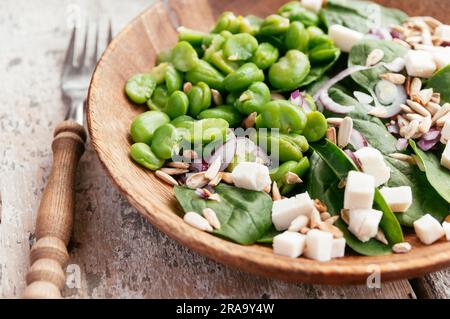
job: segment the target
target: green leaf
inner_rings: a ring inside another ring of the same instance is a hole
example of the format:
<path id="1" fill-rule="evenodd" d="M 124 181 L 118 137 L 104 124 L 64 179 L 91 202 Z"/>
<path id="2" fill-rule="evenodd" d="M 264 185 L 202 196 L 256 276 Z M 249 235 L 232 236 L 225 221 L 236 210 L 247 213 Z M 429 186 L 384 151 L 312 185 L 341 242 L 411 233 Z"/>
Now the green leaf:
<path id="1" fill-rule="evenodd" d="M 322 78 L 325 73 L 337 62 L 341 54 L 340 50 L 336 50 L 335 53 L 334 59 L 329 62 L 325 64 L 319 65 L 312 65 L 310 72 L 300 85 L 301 87 L 309 85 Z"/>
<path id="2" fill-rule="evenodd" d="M 326 8 L 322 9 L 320 15 L 322 20 L 327 27 L 336 24 L 342 25 L 354 30 L 364 33 L 368 33 L 370 29 L 383 27 L 384 28 L 391 25 L 400 25 L 406 20 L 407 16 L 404 12 L 396 9 L 386 8 L 379 5 L 373 2 L 368 1 L 346 0 L 329 0 L 327 4 Z"/>
<path id="3" fill-rule="evenodd" d="M 271 215 L 272 205 L 272 200 L 270 196 L 263 192 L 258 192 L 246 190 L 224 184 L 220 184 L 214 189 L 220 196 L 222 202 L 201 199 L 193 190 L 186 187 L 176 186 L 174 190 L 177 199 L 180 203 L 185 212 L 195 212 L 201 214 L 204 208 L 209 207 L 215 211 L 221 224 L 221 229 L 213 232 L 216 235 L 244 245 L 249 245 L 254 243 L 263 236 L 272 225 Z"/>
<path id="4" fill-rule="evenodd" d="M 447 65 L 447 66 L 441 69 L 432 76 L 428 82 L 427 87 L 431 89 L 432 87 L 435 92 L 439 92 L 441 95 L 441 100 L 445 102 L 450 103 L 450 65 Z"/>
<path id="5" fill-rule="evenodd" d="M 331 204 L 332 212 L 329 207 L 330 213 L 338 214 L 342 208 L 344 190 L 338 188 L 339 181 L 347 177 L 349 171 L 358 170 L 355 165 L 342 150 L 332 143 L 328 141 L 320 143 L 312 143 L 311 147 L 328 167 L 337 179 L 334 181 L 328 179 L 331 183 L 326 188 L 318 189 L 324 193 L 322 194 L 311 188 L 313 198 L 317 197 L 323 199 L 326 204 Z M 379 226 L 384 232 L 390 244 L 392 245 L 403 241 L 403 235 L 401 227 L 394 214 L 386 203 L 383 197 L 377 188 L 375 190 L 374 204 L 375 208 L 383 212 L 383 216 Z M 349 241 L 349 246 L 356 251 L 356 249 L 363 251 L 365 246 L 351 247 Z M 372 254 L 373 252 L 368 251 L 361 254 Z M 361 245 L 365 244 L 357 240 Z M 346 225 L 340 225 L 344 227 L 346 230 Z M 315 172 L 316 174 L 321 172 Z M 349 234 L 347 230 L 347 236 Z M 353 245 L 356 245 L 354 241 Z"/>
<path id="6" fill-rule="evenodd" d="M 440 165 L 440 160 L 431 152 L 425 152 L 418 148 L 413 140 L 410 140 L 409 143 L 415 153 L 420 159 L 425 167 L 425 171 L 427 178 L 429 182 L 440 195 L 450 204 L 450 170 Z"/>
<path id="7" fill-rule="evenodd" d="M 269 229 L 261 238 L 257 240 L 257 243 L 264 244 L 272 244 L 273 242 L 273 238 L 278 235 L 282 233 L 282 232 L 276 230 L 274 226 L 272 225 Z"/>

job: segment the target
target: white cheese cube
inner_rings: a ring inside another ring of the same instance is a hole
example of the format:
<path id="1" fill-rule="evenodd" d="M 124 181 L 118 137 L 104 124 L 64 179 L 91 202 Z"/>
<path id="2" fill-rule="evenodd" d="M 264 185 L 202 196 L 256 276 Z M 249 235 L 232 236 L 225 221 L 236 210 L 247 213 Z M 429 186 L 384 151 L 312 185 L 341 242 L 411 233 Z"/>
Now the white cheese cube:
<path id="1" fill-rule="evenodd" d="M 383 156 L 380 151 L 374 148 L 370 147 L 364 147 L 355 152 L 354 154 L 358 159 L 360 161 L 363 172 L 374 177 L 375 181 L 375 186 L 377 187 L 381 185 L 386 183 L 390 178 L 390 168 L 386 164 L 384 160 Z"/>
<path id="2" fill-rule="evenodd" d="M 234 185 L 237 187 L 255 191 L 263 191 L 266 187 L 270 187 L 271 181 L 268 167 L 264 165 L 254 162 L 242 162 L 237 165 L 234 169 L 231 175 Z"/>
<path id="3" fill-rule="evenodd" d="M 375 182 L 373 177 L 369 175 L 360 172 L 354 171 L 350 171 L 347 178 L 346 186 L 344 196 L 344 209 L 368 209 L 372 208 L 373 201 L 374 197 L 375 187 Z"/>
<path id="4" fill-rule="evenodd" d="M 316 13 L 318 13 L 322 7 L 323 1 L 324 0 L 301 0 L 301 4 L 307 9 L 312 11 Z"/>
<path id="5" fill-rule="evenodd" d="M 306 236 L 296 232 L 291 232 L 287 231 L 283 233 L 274 237 L 273 242 L 273 250 L 275 254 L 292 258 L 296 258 L 302 255 L 305 247 L 306 240 Z"/>
<path id="6" fill-rule="evenodd" d="M 378 231 L 380 221 L 381 221 L 383 214 L 382 212 L 377 210 L 371 209 L 355 209 L 349 211 L 349 231 L 362 242 L 366 242 L 375 237 Z"/>
<path id="7" fill-rule="evenodd" d="M 307 233 L 306 238 L 306 246 L 305 255 L 307 258 L 323 262 L 330 261 L 332 257 L 333 239 L 333 235 L 330 233 L 315 229 L 313 229 Z"/>
<path id="8" fill-rule="evenodd" d="M 410 76 L 425 78 L 429 78 L 433 75 L 437 68 L 436 64 L 433 57 L 432 53 L 426 51 L 416 50 L 409 50 L 405 57 L 404 56 L 407 73 Z"/>
<path id="9" fill-rule="evenodd" d="M 401 187 L 395 187 L 391 188 L 385 187 L 380 190 L 381 193 L 393 212 L 398 213 L 402 213 L 408 210 L 412 203 L 412 191 L 410 186 L 403 186 Z"/>
<path id="10" fill-rule="evenodd" d="M 295 197 L 290 198 L 276 201 L 273 203 L 272 212 L 272 221 L 276 229 L 280 231 L 288 229 L 292 222 L 299 216 L 303 215 L 309 217 L 314 208 L 314 204 L 310 197 L 308 193 L 299 194 Z"/>
<path id="11" fill-rule="evenodd" d="M 450 241 L 450 224 L 449 222 L 445 222 L 442 224 L 446 237 L 447 240 Z"/>
<path id="12" fill-rule="evenodd" d="M 447 144 L 450 139 L 450 119 L 447 119 L 445 122 L 443 127 L 441 131 L 441 143 L 446 144 Z"/>
<path id="13" fill-rule="evenodd" d="M 435 36 L 437 36 L 439 38 L 444 40 L 445 41 L 450 41 L 450 25 L 441 25 L 437 27 L 435 31 Z"/>
<path id="14" fill-rule="evenodd" d="M 443 153 L 442 154 L 441 161 L 441 165 L 446 168 L 450 170 L 450 143 L 446 143 L 448 144 L 446 146 Z"/>
<path id="15" fill-rule="evenodd" d="M 439 222 L 433 217 L 429 213 L 413 223 L 416 234 L 422 242 L 426 245 L 430 245 L 438 240 L 444 236 L 444 230 Z"/>
<path id="16" fill-rule="evenodd" d="M 431 53 L 433 54 L 433 57 L 438 69 L 440 69 L 450 64 L 450 49 L 449 47 L 445 47 L 435 51 L 435 52 Z"/>
<path id="17" fill-rule="evenodd" d="M 345 256 L 345 252 L 346 242 L 345 238 L 335 238 L 337 239 L 333 239 L 332 249 L 331 258 L 341 258 Z"/>
<path id="18" fill-rule="evenodd" d="M 364 37 L 364 34 L 354 30 L 348 28 L 341 25 L 332 25 L 329 29 L 329 35 L 332 40 L 336 46 L 344 52 L 350 52 L 353 45 Z"/>

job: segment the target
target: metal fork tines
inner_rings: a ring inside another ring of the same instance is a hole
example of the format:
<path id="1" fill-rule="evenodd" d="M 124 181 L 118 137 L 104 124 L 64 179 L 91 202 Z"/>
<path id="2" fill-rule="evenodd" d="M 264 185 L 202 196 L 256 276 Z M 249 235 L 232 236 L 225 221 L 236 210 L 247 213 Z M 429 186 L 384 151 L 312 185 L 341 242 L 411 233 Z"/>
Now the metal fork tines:
<path id="1" fill-rule="evenodd" d="M 89 27 L 87 24 L 83 44 L 80 54 L 76 54 L 76 47 L 77 29 L 76 25 L 73 29 L 69 45 L 64 62 L 61 81 L 61 88 L 64 95 L 70 102 L 70 106 L 65 119 L 71 119 L 82 125 L 84 120 L 84 106 L 91 77 L 98 60 L 99 54 L 99 36 L 100 32 L 98 25 L 96 28 L 95 39 L 89 42 Z M 108 24 L 107 45 L 112 41 L 112 28 L 110 20 Z M 79 63 L 76 63 L 77 57 L 79 57 Z M 92 54 L 88 53 L 92 50 Z"/>

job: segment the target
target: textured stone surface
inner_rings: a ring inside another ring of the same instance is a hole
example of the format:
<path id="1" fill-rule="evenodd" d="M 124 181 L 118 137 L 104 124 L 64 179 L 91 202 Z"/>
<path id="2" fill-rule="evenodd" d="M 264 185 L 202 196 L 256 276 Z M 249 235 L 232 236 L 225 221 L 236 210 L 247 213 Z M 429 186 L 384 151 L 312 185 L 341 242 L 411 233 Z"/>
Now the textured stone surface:
<path id="1" fill-rule="evenodd" d="M 24 277 L 27 270 L 29 249 L 34 239 L 34 223 L 40 198 L 50 171 L 52 156 L 50 146 L 53 129 L 64 117 L 66 110 L 59 88 L 61 67 L 70 32 L 68 25 L 78 15 L 82 18 L 88 16 L 103 23 L 110 16 L 117 31 L 152 1 L 90 0 L 65 1 L 57 0 L 2 0 L 0 7 L 0 98 L 0 297 L 19 297 L 24 287 Z M 319 286 L 295 285 L 253 276 L 210 261 L 179 245 L 155 229 L 136 212 L 111 185 L 88 143 L 86 152 L 80 164 L 77 188 L 77 206 L 73 237 L 70 247 L 71 258 L 68 272 L 74 279 L 80 269 L 79 288 L 66 288 L 63 295 L 74 298 L 98 297 L 143 298 L 167 297 L 180 298 L 230 297 L 273 298 L 374 298 L 378 297 L 407 298 L 415 297 L 407 280 L 383 285 L 381 289 L 369 289 L 363 286 L 342 288 Z M 441 296 L 448 296 L 448 275 L 440 275 L 435 291 Z"/>

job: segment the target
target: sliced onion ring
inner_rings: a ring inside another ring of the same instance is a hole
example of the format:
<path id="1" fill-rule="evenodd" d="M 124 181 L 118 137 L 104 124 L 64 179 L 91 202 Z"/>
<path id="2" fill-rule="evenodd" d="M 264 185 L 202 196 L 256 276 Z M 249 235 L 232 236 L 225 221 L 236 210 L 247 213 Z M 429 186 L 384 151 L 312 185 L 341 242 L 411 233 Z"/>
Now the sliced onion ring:
<path id="1" fill-rule="evenodd" d="M 368 146 L 369 145 L 367 140 L 358 130 L 354 129 L 353 128 L 351 135 L 350 134 L 349 144 L 352 145 L 355 150 L 359 150 L 360 149 Z"/>
<path id="2" fill-rule="evenodd" d="M 216 149 L 213 155 L 208 158 L 204 158 L 207 163 L 213 163 L 216 159 L 220 157 L 221 158 L 221 162 L 220 171 L 222 171 L 226 169 L 232 161 L 236 153 L 237 145 L 237 139 L 234 133 L 230 132 L 229 132 L 228 136 L 230 136 L 230 137 L 227 142 L 226 142 Z"/>

